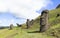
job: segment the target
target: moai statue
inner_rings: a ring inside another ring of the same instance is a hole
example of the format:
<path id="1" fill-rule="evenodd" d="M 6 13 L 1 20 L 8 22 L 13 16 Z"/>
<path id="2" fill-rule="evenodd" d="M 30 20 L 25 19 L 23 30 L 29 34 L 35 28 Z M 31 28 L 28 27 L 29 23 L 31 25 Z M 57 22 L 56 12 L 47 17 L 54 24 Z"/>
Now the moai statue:
<path id="1" fill-rule="evenodd" d="M 13 28 L 13 24 L 10 24 L 10 30 L 14 29 Z"/>
<path id="2" fill-rule="evenodd" d="M 40 17 L 40 32 L 43 32 L 47 30 L 48 28 L 48 15 L 49 11 L 47 10 L 43 10 Z"/>
<path id="3" fill-rule="evenodd" d="M 33 25 L 33 18 L 30 22 L 30 25 Z"/>
<path id="4" fill-rule="evenodd" d="M 17 23 L 16 23 L 18 27 L 19 27 L 23 26 L 19 24 Z"/>
<path id="5" fill-rule="evenodd" d="M 28 18 L 26 24 L 27 26 L 27 30 L 30 26 L 30 22 Z"/>

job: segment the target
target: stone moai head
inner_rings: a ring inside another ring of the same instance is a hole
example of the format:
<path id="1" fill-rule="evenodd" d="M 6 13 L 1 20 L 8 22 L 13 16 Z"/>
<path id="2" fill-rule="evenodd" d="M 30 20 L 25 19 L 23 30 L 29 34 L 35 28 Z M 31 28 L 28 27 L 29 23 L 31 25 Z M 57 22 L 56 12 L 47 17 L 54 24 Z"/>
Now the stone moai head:
<path id="1" fill-rule="evenodd" d="M 47 30 L 48 28 L 48 15 L 49 11 L 47 10 L 43 10 L 40 17 L 40 31 L 42 32 Z"/>
<path id="2" fill-rule="evenodd" d="M 27 30 L 30 26 L 30 22 L 28 18 L 26 24 L 27 26 Z"/>
<path id="3" fill-rule="evenodd" d="M 30 19 L 27 19 L 27 23 L 29 20 Z"/>
<path id="4" fill-rule="evenodd" d="M 10 30 L 14 29 L 13 28 L 13 24 L 10 24 Z"/>
<path id="5" fill-rule="evenodd" d="M 46 15 L 44 14 L 48 14 L 49 11 L 47 10 L 43 10 L 41 14 L 41 16 Z"/>

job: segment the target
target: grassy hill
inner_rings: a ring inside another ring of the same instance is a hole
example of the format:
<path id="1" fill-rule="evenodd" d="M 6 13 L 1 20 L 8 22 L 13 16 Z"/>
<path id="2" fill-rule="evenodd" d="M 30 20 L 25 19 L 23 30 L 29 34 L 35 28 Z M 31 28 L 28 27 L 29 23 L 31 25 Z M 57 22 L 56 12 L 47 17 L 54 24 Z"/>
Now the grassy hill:
<path id="1" fill-rule="evenodd" d="M 56 9 L 54 9 L 49 11 L 49 26 L 50 24 L 49 29 L 45 32 L 48 36 L 49 35 L 53 32 L 54 32 L 56 37 L 57 36 L 60 38 L 59 34 L 60 36 L 60 16 L 57 17 L 57 14 L 60 14 L 60 8 Z M 40 28 L 39 22 L 40 20 L 39 21 L 40 17 L 38 17 L 38 18 L 34 20 L 33 28 L 38 29 Z"/>
<path id="2" fill-rule="evenodd" d="M 40 21 L 39 23 L 40 19 L 40 16 L 36 18 L 33 22 L 34 22 L 32 26 L 28 29 L 24 29 L 26 26 L 26 24 L 23 24 L 23 26 L 19 28 L 18 27 L 14 27 L 14 28 L 15 29 L 11 30 L 6 29 L 0 30 L 0 38 L 56 38 L 56 37 L 60 38 L 60 16 L 58 18 L 57 16 L 58 12 L 60 14 L 60 8 L 56 9 L 54 9 L 49 11 L 49 23 L 50 27 L 47 31 L 43 33 L 42 33 L 37 32 L 40 30 Z M 51 33 L 54 32 L 55 36 L 52 36 Z"/>

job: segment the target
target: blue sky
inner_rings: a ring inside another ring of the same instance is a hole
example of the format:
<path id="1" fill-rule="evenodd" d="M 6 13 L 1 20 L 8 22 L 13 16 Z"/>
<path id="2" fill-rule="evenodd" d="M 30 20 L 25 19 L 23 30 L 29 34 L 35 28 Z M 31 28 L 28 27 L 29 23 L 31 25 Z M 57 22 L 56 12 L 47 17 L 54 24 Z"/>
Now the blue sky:
<path id="1" fill-rule="evenodd" d="M 60 5 L 60 0 L 51 0 L 52 2 L 52 4 L 49 4 L 45 7 L 44 7 L 37 11 L 39 13 L 41 13 L 42 10 L 47 9 L 49 10 L 54 9 L 56 8 L 59 3 Z"/>
<path id="2" fill-rule="evenodd" d="M 26 19 L 22 18 L 15 17 L 13 14 L 6 12 L 8 13 L 0 13 L 0 26 L 9 26 L 10 24 L 14 24 L 16 27 L 16 23 L 17 23 L 21 24 L 25 22 Z"/>
<path id="3" fill-rule="evenodd" d="M 49 7 L 46 9 L 55 9 L 56 8 L 59 3 L 60 5 L 60 0 L 50 0 L 54 3 L 51 5 L 46 6 Z"/>
<path id="4" fill-rule="evenodd" d="M 17 23 L 21 24 L 26 22 L 26 19 L 31 19 L 29 20 L 34 19 L 39 16 L 42 10 L 46 9 L 51 10 L 51 9 L 55 9 L 58 4 L 60 4 L 60 1 L 58 0 L 0 0 L 0 26 L 9 26 L 10 24 L 14 24 L 16 27 L 16 23 Z"/>

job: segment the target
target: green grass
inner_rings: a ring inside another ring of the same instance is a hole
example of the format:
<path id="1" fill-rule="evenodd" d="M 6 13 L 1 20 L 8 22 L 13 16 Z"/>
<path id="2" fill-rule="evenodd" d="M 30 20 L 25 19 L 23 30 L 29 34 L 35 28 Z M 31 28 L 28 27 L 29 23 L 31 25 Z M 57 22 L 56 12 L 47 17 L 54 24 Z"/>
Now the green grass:
<path id="1" fill-rule="evenodd" d="M 13 30 L 10 30 L 6 29 L 0 30 L 0 38 L 57 38 L 54 36 L 49 35 L 52 34 L 50 33 L 54 31 L 56 34 L 56 35 L 60 37 L 59 34 L 60 36 L 60 16 L 58 17 L 56 17 L 59 12 L 60 14 L 60 8 L 56 9 L 54 9 L 50 11 L 49 12 L 49 23 L 50 27 L 47 31 L 43 33 L 39 33 L 39 31 L 38 33 L 34 33 L 34 31 L 38 31 L 40 30 L 40 21 L 39 23 L 40 19 L 39 21 L 40 17 L 40 16 L 36 18 L 33 22 L 34 22 L 32 26 L 28 29 L 24 29 L 26 28 L 26 24 L 22 24 L 24 25 L 20 28 L 15 27 Z"/>
<path id="2" fill-rule="evenodd" d="M 0 30 L 0 38 L 5 38 L 14 33 L 15 33 L 16 30 L 14 28 L 13 30 L 3 29 L 4 30 Z"/>
<path id="3" fill-rule="evenodd" d="M 40 33 L 27 33 L 29 32 L 33 32 L 37 30 L 27 29 L 29 30 L 25 29 L 19 29 L 18 31 L 18 35 L 14 36 L 14 38 L 55 38 L 55 37 L 44 35 L 46 34 Z"/>
<path id="4" fill-rule="evenodd" d="M 0 30 L 1 31 L 2 31 L 0 34 L 0 38 L 54 38 L 56 37 L 49 36 L 43 33 L 30 33 L 28 32 L 33 32 L 37 30 L 33 29 L 27 29 L 17 28 L 12 30 L 4 29 L 3 30 L 5 31 Z M 17 34 L 16 35 L 16 33 L 17 33 Z"/>

